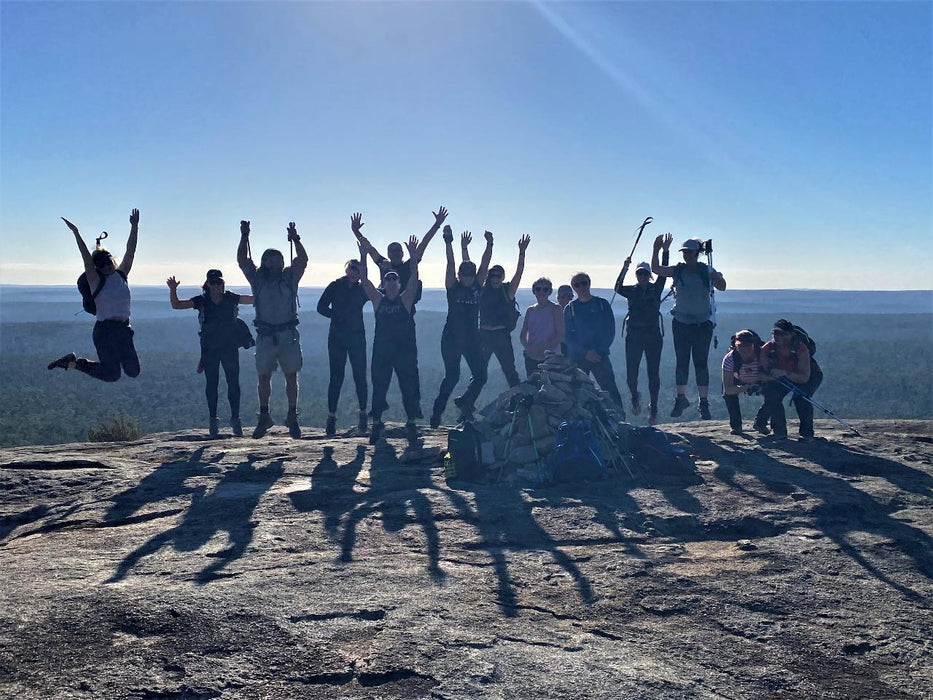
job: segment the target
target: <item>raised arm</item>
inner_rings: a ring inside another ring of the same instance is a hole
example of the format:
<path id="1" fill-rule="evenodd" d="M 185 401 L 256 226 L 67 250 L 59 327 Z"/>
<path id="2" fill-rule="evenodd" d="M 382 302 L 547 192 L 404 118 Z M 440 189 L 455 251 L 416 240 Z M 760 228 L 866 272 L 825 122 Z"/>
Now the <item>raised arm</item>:
<path id="1" fill-rule="evenodd" d="M 673 275 L 674 267 L 663 265 L 660 264 L 658 255 L 668 235 L 672 241 L 673 235 L 669 234 L 657 236 L 654 242 L 653 248 L 651 265 L 653 274 L 660 276 L 669 277 Z M 667 245 L 668 249 L 670 245 L 668 241 Z"/>
<path id="2" fill-rule="evenodd" d="M 622 268 L 616 281 L 615 287 L 614 289 L 616 292 L 621 294 L 623 289 L 624 283 L 624 279 L 630 266 L 631 262 L 631 257 L 629 256 L 624 260 Z"/>
<path id="3" fill-rule="evenodd" d="M 351 229 L 359 243 L 365 242 L 366 247 L 365 252 L 361 252 L 361 257 L 368 254 L 377 265 L 381 264 L 386 258 L 378 252 L 375 248 L 361 232 L 361 228 L 365 225 L 361 218 L 361 213 L 358 212 L 351 215 Z"/>
<path id="4" fill-rule="evenodd" d="M 294 222 L 290 222 L 287 228 L 287 240 L 295 245 L 296 256 L 291 264 L 293 284 L 297 287 L 299 281 L 305 272 L 309 259 L 306 250 L 301 241 Z"/>
<path id="5" fill-rule="evenodd" d="M 445 226 L 444 229 L 443 239 L 445 243 L 446 262 L 445 283 L 445 288 L 448 289 L 452 288 L 456 282 L 456 266 L 453 249 L 453 235 L 450 226 Z"/>
<path id="6" fill-rule="evenodd" d="M 519 254 L 514 275 L 510 283 L 508 292 L 510 299 L 514 299 L 520 284 L 525 262 L 525 253 L 531 239 L 529 235 L 523 235 L 518 242 Z"/>
<path id="7" fill-rule="evenodd" d="M 177 289 L 180 283 L 173 275 L 165 281 L 170 291 L 170 304 L 173 309 L 189 309 L 194 308 L 194 302 L 191 300 L 180 300 L 177 295 Z"/>
<path id="8" fill-rule="evenodd" d="M 368 278 L 368 268 L 366 259 L 367 247 L 371 247 L 367 239 L 361 236 L 358 243 L 360 252 L 360 279 L 362 287 L 367 296 L 373 304 L 375 310 L 377 309 L 383 296 Z"/>
<path id="9" fill-rule="evenodd" d="M 448 216 L 448 211 L 444 206 L 440 206 L 437 212 L 432 212 L 435 218 L 435 222 L 432 226 L 426 233 L 417 249 L 416 253 L 419 263 L 426 249 L 431 240 Z"/>
<path id="10" fill-rule="evenodd" d="M 669 267 L 669 256 L 670 246 L 673 240 L 673 235 L 670 233 L 666 233 L 664 237 L 662 245 L 662 250 L 661 267 Z M 660 286 L 663 290 L 667 277 L 666 275 L 659 275 L 656 279 L 655 284 Z"/>
<path id="11" fill-rule="evenodd" d="M 255 265 L 249 256 L 249 247 L 250 221 L 244 220 L 240 220 L 240 239 L 237 250 L 237 261 L 238 265 L 246 277 L 248 281 L 252 282 L 256 269 Z"/>
<path id="12" fill-rule="evenodd" d="M 95 288 L 98 281 L 99 277 L 94 266 L 92 256 L 81 236 L 77 227 L 71 222 L 63 217 L 61 218 L 72 232 L 75 238 L 80 254 L 81 254 L 86 276 L 91 289 Z"/>
<path id="13" fill-rule="evenodd" d="M 472 235 L 470 231 L 464 231 L 461 235 L 461 255 L 462 261 L 466 262 L 470 261 L 469 251 L 468 247 L 472 241 Z M 445 226 L 445 233 L 448 228 L 450 226 Z"/>
<path id="14" fill-rule="evenodd" d="M 128 276 L 132 267 L 134 260 L 137 246 L 139 215 L 139 210 L 134 208 L 131 212 L 129 219 L 131 226 L 125 253 L 121 262 L 117 269 L 122 272 L 124 276 Z"/>
<path id="15" fill-rule="evenodd" d="M 419 260 L 418 250 L 419 248 L 417 236 L 412 235 L 406 245 L 409 250 L 411 275 L 407 284 L 401 295 L 401 299 L 406 309 L 410 312 L 414 304 L 417 297 L 419 285 L 418 286 L 419 274 L 418 266 Z"/>
<path id="16" fill-rule="evenodd" d="M 478 283 L 481 287 L 485 282 L 491 260 L 493 245 L 493 232 L 486 230 L 484 234 L 486 245 L 481 259 L 481 263 L 478 271 L 477 272 L 477 285 Z"/>

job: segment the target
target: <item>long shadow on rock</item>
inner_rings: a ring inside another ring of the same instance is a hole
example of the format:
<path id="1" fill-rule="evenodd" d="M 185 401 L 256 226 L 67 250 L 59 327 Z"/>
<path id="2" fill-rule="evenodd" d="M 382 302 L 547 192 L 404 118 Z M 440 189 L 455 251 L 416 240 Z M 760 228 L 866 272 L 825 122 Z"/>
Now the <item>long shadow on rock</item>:
<path id="1" fill-rule="evenodd" d="M 738 460 L 731 456 L 735 470 L 755 476 L 764 485 L 780 493 L 802 490 L 819 499 L 820 503 L 810 511 L 813 526 L 837 544 L 841 550 L 877 579 L 911 599 L 920 599 L 924 597 L 905 584 L 895 580 L 892 574 L 884 571 L 869 558 L 870 552 L 852 541 L 850 535 L 858 531 L 893 540 L 897 549 L 911 560 L 917 571 L 927 578 L 933 578 L 933 538 L 891 515 L 903 506 L 882 503 L 844 479 L 785 462 L 760 449 L 750 449 L 748 459 Z M 846 460 L 851 453 L 842 446 L 825 445 L 817 450 L 812 449 L 813 443 L 782 441 L 773 447 L 785 451 L 802 460 L 813 461 L 820 466 Z M 697 436 L 690 441 L 702 453 L 718 461 L 731 455 L 710 439 Z M 900 464 L 896 472 L 903 475 L 908 468 Z"/>
<path id="2" fill-rule="evenodd" d="M 339 539 L 339 528 L 341 520 L 359 504 L 364 495 L 353 490 L 365 461 L 366 451 L 365 445 L 360 444 L 352 461 L 340 467 L 333 458 L 334 450 L 333 446 L 324 446 L 321 460 L 312 471 L 310 488 L 302 491 L 297 491 L 289 494 L 294 508 L 300 512 L 310 512 L 317 511 L 323 513 L 325 534 L 332 539 Z"/>
<path id="3" fill-rule="evenodd" d="M 431 504 L 424 491 L 436 489 L 431 479 L 430 465 L 422 461 L 408 462 L 400 460 L 394 447 L 388 443 L 381 443 L 374 449 L 370 462 L 370 488 L 360 496 L 355 506 L 349 511 L 344 523 L 340 560 L 344 562 L 352 561 L 356 538 L 356 530 L 359 523 L 373 513 L 379 512 L 384 529 L 388 532 L 398 532 L 408 524 L 415 523 L 421 526 L 425 536 L 428 559 L 428 570 L 433 579 L 440 584 L 447 576 L 440 566 L 440 547 L 439 534 Z M 409 509 L 415 513 L 413 518 L 408 516 Z"/>
<path id="4" fill-rule="evenodd" d="M 22 525 L 26 525 L 41 519 L 47 515 L 50 511 L 50 507 L 44 504 L 40 504 L 19 513 L 0 517 L 0 543 L 14 530 Z"/>
<path id="5" fill-rule="evenodd" d="M 283 475 L 283 462 L 276 460 L 259 469 L 253 468 L 254 456 L 226 472 L 210 492 L 203 485 L 194 489 L 191 505 L 178 525 L 153 537 L 124 558 L 108 583 L 121 581 L 142 558 L 157 553 L 162 547 L 172 545 L 177 551 L 192 552 L 205 545 L 219 532 L 226 532 L 231 543 L 227 549 L 206 556 L 216 557 L 216 561 L 203 569 L 194 580 L 201 586 L 226 575 L 219 571 L 242 556 L 252 539 L 256 523 L 250 519 L 261 497 Z"/>

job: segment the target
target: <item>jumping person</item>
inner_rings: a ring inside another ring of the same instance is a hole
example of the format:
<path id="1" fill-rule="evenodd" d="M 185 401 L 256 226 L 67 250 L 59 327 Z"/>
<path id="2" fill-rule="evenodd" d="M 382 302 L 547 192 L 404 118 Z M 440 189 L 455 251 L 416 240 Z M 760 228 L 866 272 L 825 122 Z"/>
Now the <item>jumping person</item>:
<path id="1" fill-rule="evenodd" d="M 782 400 L 791 389 L 779 380 L 783 379 L 795 386 L 807 396 L 812 396 L 823 381 L 823 372 L 811 355 L 807 344 L 790 321 L 779 318 L 772 330 L 772 339 L 762 346 L 760 365 L 763 380 L 762 391 L 764 402 L 755 419 L 754 427 L 759 433 L 768 434 L 767 423 L 769 418 L 774 437 L 787 438 L 786 418 Z M 799 434 L 802 441 L 814 438 L 813 405 L 795 391 L 792 399 L 799 418 Z"/>
<path id="2" fill-rule="evenodd" d="M 251 295 L 241 295 L 225 290 L 225 283 L 221 270 L 213 269 L 207 271 L 205 282 L 202 286 L 203 293 L 187 300 L 179 300 L 177 293 L 179 283 L 173 275 L 166 282 L 170 292 L 170 302 L 173 309 L 197 309 L 201 323 L 200 339 L 201 353 L 200 363 L 206 379 L 206 396 L 209 412 L 209 435 L 217 438 L 219 431 L 219 422 L 217 418 L 219 374 L 222 365 L 227 385 L 227 393 L 231 414 L 230 422 L 234 436 L 242 437 L 242 424 L 239 416 L 240 402 L 239 368 L 238 307 L 239 303 L 252 304 L 254 300 Z"/>
<path id="3" fill-rule="evenodd" d="M 336 432 L 336 414 L 339 397 L 345 374 L 346 363 L 349 358 L 359 407 L 357 430 L 360 435 L 367 431 L 367 417 L 366 408 L 368 396 L 368 387 L 366 373 L 366 340 L 362 309 L 368 300 L 360 280 L 360 261 L 355 259 L 345 263 L 345 275 L 331 282 L 322 293 L 317 306 L 318 313 L 330 319 L 327 347 L 330 367 L 330 376 L 328 388 L 328 415 L 326 425 L 326 435 L 333 436 Z"/>
<path id="4" fill-rule="evenodd" d="M 760 376 L 759 361 L 762 345 L 761 338 L 753 330 L 739 330 L 731 339 L 730 349 L 723 358 L 722 368 L 723 397 L 729 416 L 731 435 L 743 434 L 739 395 L 743 393 L 750 395 L 760 392 L 762 377 Z"/>
<path id="5" fill-rule="evenodd" d="M 520 284 L 524 268 L 526 250 L 532 238 L 524 234 L 518 241 L 519 254 L 514 275 L 508 285 L 504 284 L 505 271 L 501 265 L 494 265 L 489 270 L 480 293 L 479 308 L 481 363 L 485 377 L 473 376 L 465 393 L 454 401 L 461 412 L 460 421 L 472 419 L 475 402 L 488 377 L 488 367 L 491 356 L 495 354 L 510 387 L 516 386 L 520 381 L 516 369 L 511 334 L 517 324 L 517 312 L 514 299 Z M 487 230 L 484 235 L 490 252 L 493 244 L 493 233 Z"/>
<path id="6" fill-rule="evenodd" d="M 602 390 L 607 392 L 612 400 L 616 403 L 624 416 L 624 411 L 609 354 L 610 347 L 614 339 L 615 329 L 615 322 L 610 303 L 605 299 L 591 294 L 591 279 L 585 272 L 578 272 L 571 278 L 571 285 L 577 297 L 564 308 L 565 334 L 569 359 L 585 372 L 593 375 Z"/>
<path id="7" fill-rule="evenodd" d="M 461 359 L 465 359 L 471 372 L 471 386 L 478 382 L 480 386 L 486 382 L 486 366 L 482 360 L 479 335 L 479 302 L 482 287 L 485 281 L 492 253 L 491 235 L 487 239 L 479 270 L 469 257 L 468 247 L 473 237 L 468 230 L 461 234 L 461 244 L 462 260 L 455 274 L 455 260 L 453 248 L 453 234 L 449 226 L 444 226 L 444 238 L 447 262 L 445 279 L 448 307 L 448 313 L 441 339 L 441 355 L 444 363 L 445 373 L 432 409 L 430 424 L 432 428 L 438 427 L 449 398 L 460 378 Z"/>
<path id="8" fill-rule="evenodd" d="M 420 385 L 415 338 L 415 327 L 412 315 L 418 288 L 418 238 L 412 235 L 408 243 L 411 277 L 403 293 L 399 274 L 393 270 L 388 270 L 383 278 L 384 292 L 379 291 L 367 277 L 366 254 L 371 246 L 365 237 L 360 236 L 361 284 L 374 309 L 375 325 L 371 370 L 373 392 L 371 414 L 373 421 L 369 442 L 375 445 L 384 432 L 383 413 L 388 407 L 386 397 L 394 370 L 397 379 L 407 419 L 406 432 L 409 443 L 414 444 L 419 437 L 415 420 L 423 417 L 420 406 Z"/>
<path id="9" fill-rule="evenodd" d="M 677 394 L 670 417 L 679 417 L 689 405 L 686 394 L 690 360 L 692 356 L 698 393 L 698 410 L 701 418 L 707 420 L 711 418 L 708 401 L 709 381 L 708 356 L 714 328 L 712 298 L 712 288 L 722 291 L 726 290 L 726 282 L 722 274 L 698 259 L 704 245 L 700 239 L 687 239 L 680 248 L 684 261 L 674 266 L 661 265 L 658 261 L 660 235 L 655 241 L 652 259 L 652 272 L 659 276 L 671 277 L 675 296 L 673 309 L 672 330 L 676 361 L 675 379 L 677 387 Z"/>
<path id="10" fill-rule="evenodd" d="M 538 370 L 538 364 L 544 361 L 546 352 L 559 353 L 565 335 L 563 309 L 549 299 L 553 289 L 551 281 L 543 276 L 533 283 L 532 288 L 536 303 L 530 306 L 526 310 L 519 340 L 522 344 L 526 373 L 528 377 Z"/>
<path id="11" fill-rule="evenodd" d="M 140 372 L 140 362 L 133 342 L 134 330 L 130 325 L 131 295 L 127 280 L 134 261 L 138 236 L 139 210 L 134 208 L 129 216 L 130 232 L 122 261 L 118 265 L 110 252 L 98 246 L 93 253 L 89 251 L 76 226 L 64 217 L 61 218 L 72 232 L 83 260 L 86 278 L 90 289 L 95 290 L 96 318 L 92 337 L 98 356 L 97 362 L 69 353 L 49 364 L 48 369 L 76 369 L 92 377 L 108 382 L 116 382 L 121 376 L 121 369 L 128 377 L 137 377 Z"/>
<path id="12" fill-rule="evenodd" d="M 248 252 L 249 245 L 250 221 L 240 221 L 241 236 L 237 252 L 237 262 L 252 288 L 256 316 L 254 322 L 257 331 L 256 348 L 256 362 L 260 411 L 252 438 L 261 438 L 274 423 L 269 413 L 272 374 L 280 365 L 285 377 L 288 408 L 286 425 L 292 438 L 299 438 L 301 433 L 297 415 L 298 385 L 298 373 L 302 366 L 302 355 L 298 330 L 297 301 L 298 284 L 307 266 L 308 258 L 293 221 L 287 225 L 287 239 L 294 244 L 297 255 L 290 267 L 285 267 L 283 254 L 275 249 L 268 249 L 262 254 L 260 267 L 256 267 Z"/>
<path id="13" fill-rule="evenodd" d="M 641 396 L 638 390 L 638 374 L 642 356 L 646 358 L 649 391 L 648 420 L 649 425 L 656 425 L 660 380 L 659 369 L 663 344 L 663 335 L 660 311 L 661 298 L 667 278 L 662 276 L 651 282 L 651 266 L 646 262 L 639 263 L 635 270 L 636 284 L 627 286 L 622 283 L 632 262 L 630 256 L 625 260 L 614 290 L 628 300 L 628 313 L 623 324 L 625 331 L 626 370 L 627 384 L 630 392 L 632 413 L 638 416 L 641 410 Z M 669 248 L 673 238 L 671 234 L 655 239 L 654 248 L 663 248 L 662 266 L 667 266 L 669 259 Z"/>

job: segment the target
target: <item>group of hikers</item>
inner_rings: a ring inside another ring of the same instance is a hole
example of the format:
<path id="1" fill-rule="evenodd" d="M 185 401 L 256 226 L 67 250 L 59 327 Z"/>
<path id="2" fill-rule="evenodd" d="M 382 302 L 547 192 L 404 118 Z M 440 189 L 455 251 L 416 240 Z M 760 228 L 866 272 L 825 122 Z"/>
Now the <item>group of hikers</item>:
<path id="1" fill-rule="evenodd" d="M 438 428 L 465 359 L 471 374 L 466 390 L 454 400 L 460 422 L 472 420 L 475 404 L 488 378 L 488 365 L 494 354 L 510 387 L 520 384 L 511 338 L 522 315 L 515 300 L 524 271 L 530 236 L 521 236 L 513 274 L 507 282 L 504 266 L 492 263 L 494 236 L 488 229 L 483 235 L 485 246 L 478 266 L 470 257 L 471 231 L 460 235 L 460 264 L 456 262 L 453 233 L 442 205 L 422 239 L 412 235 L 404 246 L 392 242 L 383 256 L 362 232 L 362 215 L 354 212 L 349 223 L 360 255 L 344 264 L 344 275 L 326 286 L 317 305 L 317 312 L 330 319 L 327 345 L 330 369 L 326 434 L 335 436 L 338 401 L 349 360 L 358 403 L 357 432 L 375 444 L 383 434 L 387 392 L 394 372 L 401 392 L 409 441 L 417 441 L 422 414 L 415 324 L 416 306 L 423 293 L 418 269 L 429 243 L 442 226 L 446 257 L 445 282 L 448 310 L 440 345 L 445 371 L 428 422 Z M 178 299 L 176 277 L 167 280 L 172 308 L 199 311 L 201 355 L 197 371 L 205 373 L 210 436 L 219 435 L 218 394 L 220 367 L 225 372 L 233 435 L 241 436 L 239 372 L 239 349 L 254 344 L 248 328 L 238 317 L 238 304 L 253 304 L 259 413 L 252 438 L 261 438 L 274 424 L 270 414 L 271 378 L 278 366 L 283 371 L 288 409 L 285 423 L 292 438 L 301 436 L 297 407 L 302 354 L 298 325 L 298 287 L 309 261 L 294 221 L 287 225 L 287 239 L 294 250 L 289 266 L 280 250 L 265 249 L 256 267 L 249 247 L 250 221 L 241 221 L 237 263 L 251 286 L 250 296 L 227 291 L 221 270 L 208 269 L 201 294 L 186 300 Z M 667 279 L 672 280 L 676 394 L 670 416 L 679 418 L 690 404 L 686 394 L 691 361 L 694 369 L 700 419 L 710 419 L 708 358 L 715 325 L 714 291 L 727 289 L 724 276 L 699 258 L 709 244 L 691 237 L 679 248 L 683 261 L 670 265 L 671 233 L 655 237 L 651 260 L 635 266 L 635 284 L 624 284 L 632 259 L 626 258 L 614 289 L 629 302 L 623 327 L 630 411 L 638 416 L 644 407 L 637 380 L 643 356 L 648 374 L 647 423 L 657 424 L 663 325 L 660 311 Z M 782 399 L 793 390 L 802 439 L 813 437 L 813 406 L 806 400 L 822 382 L 822 374 L 798 328 L 783 318 L 774 324 L 771 341 L 765 342 L 751 329 L 737 332 L 723 361 L 723 395 L 733 434 L 743 432 L 738 395 L 762 394 L 764 402 L 754 421 L 755 431 L 786 437 L 787 429 Z M 555 304 L 551 280 L 541 276 L 531 286 L 536 302 L 526 309 L 519 334 L 526 375 L 531 376 L 551 353 L 563 354 L 595 381 L 626 416 L 609 353 L 617 330 L 610 300 L 592 294 L 590 276 L 580 271 L 558 289 Z M 92 337 L 99 356 L 96 362 L 70 353 L 50 363 L 48 368 L 76 369 L 106 382 L 139 375 L 140 367 L 130 324 L 131 297 L 128 279 L 137 246 L 139 211 L 132 210 L 126 251 L 120 263 L 99 244 L 90 252 L 76 226 L 64 218 L 80 250 L 85 270 L 79 282 L 86 310 L 97 316 Z M 370 367 L 372 395 L 368 410 L 366 335 L 362 311 L 369 301 L 373 306 L 375 326 Z M 378 284 L 369 276 L 367 258 L 378 268 Z"/>

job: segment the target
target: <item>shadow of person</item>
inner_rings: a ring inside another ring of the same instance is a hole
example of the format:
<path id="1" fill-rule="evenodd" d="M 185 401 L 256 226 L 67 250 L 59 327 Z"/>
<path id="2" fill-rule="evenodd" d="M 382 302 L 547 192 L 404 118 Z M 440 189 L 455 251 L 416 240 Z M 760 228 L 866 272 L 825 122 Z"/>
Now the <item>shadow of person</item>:
<path id="1" fill-rule="evenodd" d="M 354 490 L 359 475 L 365 462 L 366 452 L 365 446 L 361 444 L 356 447 L 356 454 L 353 460 L 340 467 L 333 458 L 334 450 L 333 446 L 324 446 L 322 459 L 312 470 L 310 487 L 304 490 L 291 492 L 289 496 L 293 506 L 298 512 L 321 512 L 324 517 L 324 533 L 332 540 L 339 540 L 339 527 L 342 519 L 360 503 L 364 496 Z"/>
<path id="2" fill-rule="evenodd" d="M 206 485 L 194 488 L 191 505 L 178 525 L 155 536 L 125 557 L 107 583 L 114 583 L 123 579 L 142 558 L 153 554 L 169 544 L 181 552 L 193 552 L 207 544 L 217 533 L 226 532 L 230 546 L 219 552 L 205 555 L 217 560 L 203 569 L 194 579 L 199 586 L 226 575 L 220 573 L 221 569 L 242 556 L 252 539 L 256 523 L 250 519 L 261 497 L 283 475 L 283 464 L 280 458 L 259 469 L 253 469 L 254 456 L 246 461 L 226 472 L 208 494 Z"/>

